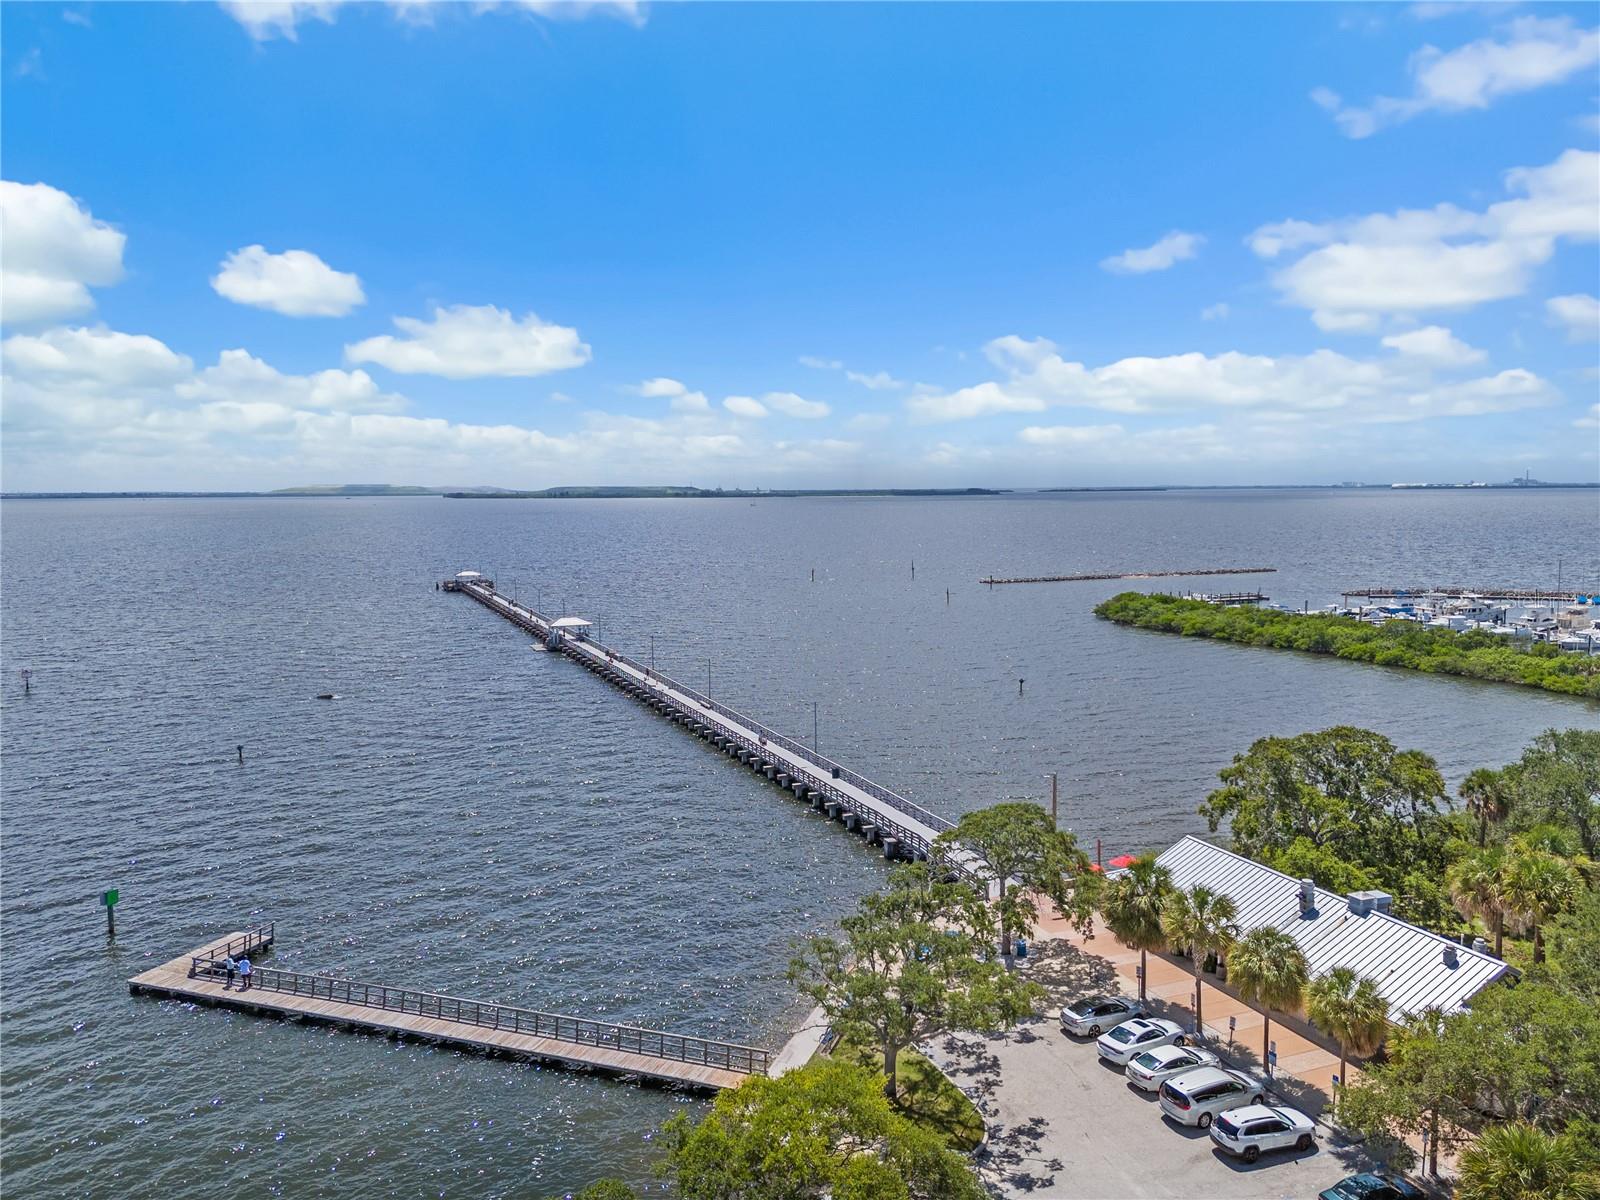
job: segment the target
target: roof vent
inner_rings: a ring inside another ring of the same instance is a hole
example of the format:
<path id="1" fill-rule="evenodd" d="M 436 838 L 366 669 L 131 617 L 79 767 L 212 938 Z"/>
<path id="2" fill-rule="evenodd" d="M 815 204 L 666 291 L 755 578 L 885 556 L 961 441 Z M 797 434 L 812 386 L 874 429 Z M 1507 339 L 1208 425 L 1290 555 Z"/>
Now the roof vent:
<path id="1" fill-rule="evenodd" d="M 1316 889 L 1314 881 L 1308 878 L 1304 878 L 1298 881 L 1300 910 L 1303 915 L 1316 912 Z"/>
<path id="2" fill-rule="evenodd" d="M 1482 954 L 1487 954 L 1487 944 L 1485 939 L 1481 935 L 1473 938 L 1472 948 L 1475 953 Z"/>
<path id="3" fill-rule="evenodd" d="M 1455 944 L 1447 944 L 1443 949 L 1443 962 L 1446 967 L 1453 968 L 1458 967 L 1458 953 Z"/>
<path id="4" fill-rule="evenodd" d="M 1392 906 L 1392 895 L 1379 890 L 1364 890 L 1351 893 L 1348 899 L 1349 911 L 1358 915 L 1364 915 L 1375 912 L 1382 913 L 1389 913 Z"/>

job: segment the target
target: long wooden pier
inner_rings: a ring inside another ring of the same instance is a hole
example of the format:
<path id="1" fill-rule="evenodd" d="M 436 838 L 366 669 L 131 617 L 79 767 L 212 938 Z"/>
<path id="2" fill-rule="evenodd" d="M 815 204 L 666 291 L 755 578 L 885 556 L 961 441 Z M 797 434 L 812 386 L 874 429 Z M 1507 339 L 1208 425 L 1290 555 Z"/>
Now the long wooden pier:
<path id="1" fill-rule="evenodd" d="M 817 809 L 882 849 L 885 857 L 925 861 L 935 855 L 934 839 L 954 826 L 950 821 L 867 779 L 804 745 L 641 663 L 593 642 L 581 631 L 584 623 L 569 627 L 498 593 L 492 581 L 468 573 L 440 584 L 444 590 L 463 593 L 545 642 L 546 646 L 595 673 Z M 971 856 L 957 848 L 940 858 L 959 874 L 976 874 Z"/>
<path id="2" fill-rule="evenodd" d="M 252 1013 L 321 1022 L 346 1028 L 705 1090 L 732 1088 L 752 1075 L 768 1073 L 775 1055 L 756 1047 L 461 998 L 416 989 L 280 969 L 253 962 L 249 989 L 228 980 L 224 958 L 263 954 L 274 942 L 275 926 L 267 923 L 232 933 L 129 979 L 130 992 L 231 1008 Z"/>
<path id="3" fill-rule="evenodd" d="M 990 586 L 1007 584 L 1151 579 L 1156 578 L 1198 576 L 1218 576 L 1269 573 L 1276 573 L 1277 567 L 1244 567 L 1240 568 L 1218 568 L 1183 571 L 1155 571 L 1126 573 L 1070 574 L 1024 577 L 984 577 L 979 582 Z"/>

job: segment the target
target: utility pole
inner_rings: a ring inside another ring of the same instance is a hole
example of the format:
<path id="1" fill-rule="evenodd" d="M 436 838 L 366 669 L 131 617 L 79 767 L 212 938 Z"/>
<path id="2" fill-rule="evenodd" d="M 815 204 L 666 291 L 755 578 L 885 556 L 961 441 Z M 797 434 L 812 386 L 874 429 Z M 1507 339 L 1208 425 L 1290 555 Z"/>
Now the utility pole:
<path id="1" fill-rule="evenodd" d="M 1058 780 L 1057 773 L 1052 772 L 1049 776 L 1050 780 L 1050 808 L 1053 828 L 1058 827 Z"/>

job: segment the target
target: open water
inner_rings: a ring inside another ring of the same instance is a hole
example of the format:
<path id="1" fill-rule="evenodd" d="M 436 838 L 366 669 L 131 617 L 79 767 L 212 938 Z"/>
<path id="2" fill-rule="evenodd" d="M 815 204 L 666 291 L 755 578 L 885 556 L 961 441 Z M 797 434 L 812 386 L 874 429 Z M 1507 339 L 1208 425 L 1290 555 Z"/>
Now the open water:
<path id="1" fill-rule="evenodd" d="M 1455 582 L 1553 586 L 1556 573 L 1600 585 L 1600 497 L 1592 492 L 1254 491 L 1037 495 L 975 498 L 549 502 L 356 499 L 9 501 L 4 504 L 2 898 L 4 1188 L 15 1196 L 204 1198 L 218 1195 L 543 1197 L 615 1171 L 648 1180 L 654 1128 L 695 1099 L 593 1077 L 128 996 L 126 977 L 250 920 L 276 920 L 279 964 L 779 1046 L 801 1015 L 782 974 L 793 941 L 825 927 L 883 878 L 883 862 L 863 845 L 465 598 L 434 592 L 435 579 L 479 566 L 524 600 L 598 620 L 608 641 L 667 670 L 793 735 L 810 737 L 814 700 L 822 750 L 941 813 L 1045 794 L 1045 773 L 1059 771 L 1064 822 L 1111 853 L 1160 845 L 1203 826 L 1194 809 L 1229 758 L 1260 737 L 1356 722 L 1434 755 L 1450 778 L 1510 759 L 1543 728 L 1600 725 L 1593 703 L 1517 689 L 1120 629 L 1091 617 L 1093 604 L 1122 588 L 1261 587 L 1279 602 L 1326 604 L 1346 585 Z M 978 577 L 1221 566 L 1276 565 L 1275 576 L 980 587 Z M 118 938 L 108 946 L 97 894 L 119 887 Z"/>

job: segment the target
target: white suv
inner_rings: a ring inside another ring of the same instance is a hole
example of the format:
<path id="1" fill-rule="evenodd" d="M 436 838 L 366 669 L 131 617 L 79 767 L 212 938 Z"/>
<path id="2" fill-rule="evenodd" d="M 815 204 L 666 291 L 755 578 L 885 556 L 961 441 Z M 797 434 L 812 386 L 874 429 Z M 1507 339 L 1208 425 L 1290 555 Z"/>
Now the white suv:
<path id="1" fill-rule="evenodd" d="M 1264 1091 L 1260 1083 L 1242 1072 L 1218 1067 L 1203 1067 L 1169 1079 L 1161 1085 L 1159 1099 L 1163 1112 L 1173 1120 L 1185 1125 L 1208 1128 L 1216 1116 L 1227 1111 L 1262 1102 Z"/>
<path id="2" fill-rule="evenodd" d="M 1308 1116 L 1292 1108 L 1253 1104 L 1249 1106 L 1226 1111 L 1217 1117 L 1211 1127 L 1211 1137 L 1219 1149 L 1242 1158 L 1246 1162 L 1255 1162 L 1263 1151 L 1292 1148 L 1302 1152 L 1310 1149 L 1314 1143 L 1314 1124 Z"/>

